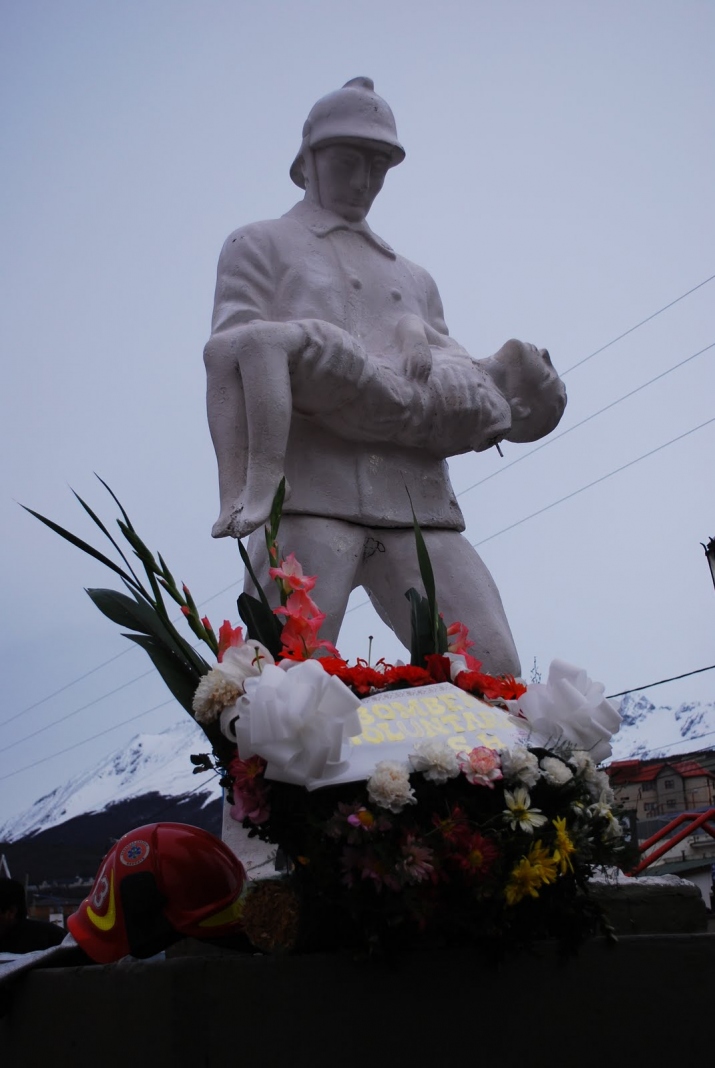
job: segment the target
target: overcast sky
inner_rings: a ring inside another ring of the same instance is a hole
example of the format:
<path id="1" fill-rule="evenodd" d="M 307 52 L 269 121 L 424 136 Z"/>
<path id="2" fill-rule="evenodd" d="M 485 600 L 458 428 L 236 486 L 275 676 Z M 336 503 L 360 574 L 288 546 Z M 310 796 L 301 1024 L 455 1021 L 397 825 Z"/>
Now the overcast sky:
<path id="1" fill-rule="evenodd" d="M 399 252 L 428 269 L 440 288 L 451 333 L 476 356 L 487 356 L 512 335 L 548 348 L 561 372 L 715 274 L 713 91 L 715 6 L 705 0 L 443 0 L 438 5 L 414 0 L 200 0 L 4 0 L 1 18 L 3 237 L 0 247 L 3 364 L 2 565 L 0 754 L 0 815 L 10 815 L 141 731 L 160 730 L 183 716 L 144 657 L 91 604 L 82 587 L 114 585 L 112 576 L 20 511 L 19 500 L 86 537 L 95 534 L 67 487 L 71 486 L 110 521 L 117 514 L 92 472 L 109 481 L 147 541 L 189 585 L 216 624 L 235 616 L 240 568 L 235 544 L 209 537 L 217 509 L 215 461 L 205 419 L 202 349 L 208 335 L 218 252 L 226 235 L 239 225 L 285 213 L 298 197 L 287 173 L 314 100 L 358 74 L 368 75 L 393 108 L 407 160 L 390 173 L 369 222 Z M 715 349 L 711 349 L 525 460 L 532 445 L 452 461 L 451 474 L 468 526 L 500 588 L 525 671 L 559 657 L 583 666 L 612 693 L 715 663 L 715 596 L 700 543 L 715 534 L 714 447 L 715 421 Z M 570 402 L 558 434 L 715 342 L 714 280 L 565 376 Z M 366 606 L 348 615 L 339 644 L 345 657 L 365 656 L 371 633 L 376 654 L 394 660 L 402 649 Z M 656 704 L 715 698 L 715 671 L 647 692 Z M 533 518 L 528 517 L 599 479 L 604 480 Z"/>

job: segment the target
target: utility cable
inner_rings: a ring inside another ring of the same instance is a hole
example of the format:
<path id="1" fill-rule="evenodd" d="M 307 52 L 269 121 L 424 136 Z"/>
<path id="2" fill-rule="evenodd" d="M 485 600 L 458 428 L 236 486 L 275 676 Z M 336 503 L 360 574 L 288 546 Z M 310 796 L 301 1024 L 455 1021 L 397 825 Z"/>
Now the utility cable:
<path id="1" fill-rule="evenodd" d="M 676 304 L 711 281 L 715 278 L 715 274 L 710 276 L 669 303 L 639 322 L 569 368 L 565 371 L 561 373 L 561 377 L 578 367 L 639 328 Z M 29 706 L 0 723 L 0 727 L 9 723 L 61 693 L 72 686 L 81 681 L 110 663 L 134 650 L 132 647 L 126 649 L 72 680 L 56 690 L 35 702 Z M 463 495 L 495 475 L 519 462 L 523 459 L 549 444 L 555 439 L 551 439 L 543 445 L 532 450 L 524 456 L 520 457 L 503 467 L 498 471 L 470 487 L 460 492 L 459 496 Z M 238 584 L 238 582 L 234 582 L 227 587 L 203 601 L 199 607 L 201 607 Z M 597 416 L 601 412 L 597 412 L 580 423 L 557 436 L 562 437 L 571 430 Z M 674 370 L 683 364 L 679 364 L 669 370 Z M 616 401 L 607 407 L 612 407 L 620 401 Z M 701 353 L 697 353 L 687 359 L 691 359 Z M 631 393 L 620 399 L 621 400 L 633 394 Z M 645 388 L 650 382 L 639 388 Z M 348 611 L 350 612 L 355 611 L 356 607 Z M 602 411 L 608 410 L 605 407 Z M 657 381 L 652 379 L 651 382 Z M 687 360 L 682 363 L 688 362 Z"/>
<path id="2" fill-rule="evenodd" d="M 130 646 L 81 675 L 73 679 L 56 690 L 16 713 L 0 723 L 0 729 L 17 719 L 91 675 L 105 666 L 126 655 L 139 649 L 133 642 Z M 230 584 L 199 603 L 197 607 L 202 608 L 213 600 L 239 584 L 239 579 Z M 81 711 L 118 691 L 113 689 L 77 711 Z M 151 673 L 152 669 L 134 678 L 122 686 L 127 686 Z M 172 620 L 174 624 L 183 620 L 184 616 L 180 615 Z M 124 688 L 121 686 L 116 689 Z"/>
<path id="3" fill-rule="evenodd" d="M 608 342 L 564 371 L 560 373 L 560 378 L 581 366 L 594 357 L 607 349 L 642 326 L 649 322 L 711 281 L 715 278 L 715 274 L 710 276 L 697 285 L 687 291 L 641 321 Z"/>
<path id="4" fill-rule="evenodd" d="M 715 669 L 715 664 L 695 670 L 683 674 L 658 681 L 650 684 L 633 688 L 610 695 L 608 695 L 608 699 L 624 696 L 631 693 L 637 692 L 658 686 L 669 682 L 678 680 Z"/>
<path id="5" fill-rule="evenodd" d="M 709 425 L 715 422 L 715 416 L 677 436 L 608 473 L 577 489 L 572 492 L 505 527 L 484 539 L 472 544 L 476 548 L 538 516 L 625 470 Z"/>
<path id="6" fill-rule="evenodd" d="M 546 512 L 560 504 L 601 483 L 632 466 L 696 432 L 715 421 L 715 417 L 712 418 L 681 434 L 591 482 L 582 486 L 561 498 L 514 522 L 491 535 L 471 545 L 476 548 Z M 371 601 L 367 600 L 346 610 L 346 615 L 368 605 Z"/>
<path id="7" fill-rule="evenodd" d="M 715 341 L 639 386 L 625 394 L 558 434 L 550 436 L 539 445 L 506 464 L 500 466 L 491 473 L 470 486 L 460 491 L 456 496 L 461 497 L 472 490 L 485 483 L 538 452 L 560 440 L 570 433 L 643 390 L 652 384 L 680 368 L 692 360 L 715 347 Z"/>
<path id="8" fill-rule="evenodd" d="M 39 728 L 18 740 L 0 749 L 0 754 L 4 753 L 48 730 L 62 723 L 140 680 L 150 675 L 156 675 L 156 669 L 152 667 L 144 673 L 120 685 L 106 693 L 69 713 Z"/>
<path id="9" fill-rule="evenodd" d="M 0 777 L 1 782 L 25 771 L 32 770 L 38 766 L 56 758 L 88 743 L 146 715 L 173 703 L 175 698 L 171 698 L 165 701 L 91 736 L 61 750 L 55 752 L 48 756 L 34 761 L 29 765 L 24 766 Z"/>

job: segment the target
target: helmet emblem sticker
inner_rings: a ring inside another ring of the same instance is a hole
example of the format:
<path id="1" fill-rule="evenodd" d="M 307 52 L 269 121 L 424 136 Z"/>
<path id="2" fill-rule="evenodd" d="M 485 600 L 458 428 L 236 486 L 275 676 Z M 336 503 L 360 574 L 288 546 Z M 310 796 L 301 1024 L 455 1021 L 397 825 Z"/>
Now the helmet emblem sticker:
<path id="1" fill-rule="evenodd" d="M 122 864 L 126 866 L 131 867 L 139 865 L 149 856 L 150 848 L 147 842 L 143 840 L 134 840 L 126 845 L 121 851 L 119 855 L 119 859 Z"/>
<path id="2" fill-rule="evenodd" d="M 98 879 L 92 899 L 93 904 L 96 909 L 102 909 L 109 892 L 109 882 L 105 874 L 102 874 L 100 878 Z"/>

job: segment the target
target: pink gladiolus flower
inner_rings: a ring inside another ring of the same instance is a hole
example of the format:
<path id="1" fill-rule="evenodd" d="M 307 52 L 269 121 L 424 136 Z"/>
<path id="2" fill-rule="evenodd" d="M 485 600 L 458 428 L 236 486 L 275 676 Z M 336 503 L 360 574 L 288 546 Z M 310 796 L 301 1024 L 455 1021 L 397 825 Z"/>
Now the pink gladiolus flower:
<path id="1" fill-rule="evenodd" d="M 317 634 L 325 618 L 323 613 L 311 619 L 298 615 L 290 615 L 281 633 L 281 640 L 283 647 L 282 654 L 285 659 L 305 660 L 321 649 L 337 656 L 338 652 L 334 645 L 325 640 L 318 639 Z"/>
<path id="2" fill-rule="evenodd" d="M 290 553 L 288 557 L 283 560 L 280 567 L 269 567 L 269 576 L 279 582 L 284 593 L 288 595 L 296 591 L 311 591 L 317 582 L 317 576 L 305 576 L 301 565 L 296 559 L 294 553 Z"/>
<path id="3" fill-rule="evenodd" d="M 457 754 L 457 760 L 461 770 L 471 784 L 487 786 L 493 790 L 494 783 L 503 777 L 501 769 L 501 759 L 497 751 L 481 746 L 473 748 L 470 753 L 464 752 Z"/>
<path id="4" fill-rule="evenodd" d="M 469 632 L 467 627 L 462 623 L 457 621 L 447 628 L 448 648 L 448 652 L 464 656 L 475 643 L 469 639 Z"/>
<path id="5" fill-rule="evenodd" d="M 217 661 L 221 662 L 224 654 L 229 647 L 239 647 L 245 644 L 242 627 L 233 628 L 228 620 L 225 619 L 219 630 Z"/>
<path id="6" fill-rule="evenodd" d="M 273 611 L 278 615 L 283 615 L 289 618 L 298 618 L 306 620 L 319 619 L 319 627 L 326 617 L 321 611 L 305 590 L 296 590 L 289 595 L 285 606 L 277 608 Z"/>

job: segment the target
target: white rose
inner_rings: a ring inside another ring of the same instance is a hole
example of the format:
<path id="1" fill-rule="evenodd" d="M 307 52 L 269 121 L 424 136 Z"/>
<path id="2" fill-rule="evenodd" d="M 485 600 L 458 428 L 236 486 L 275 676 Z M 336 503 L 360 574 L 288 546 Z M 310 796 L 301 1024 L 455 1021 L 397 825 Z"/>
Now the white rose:
<path id="1" fill-rule="evenodd" d="M 518 700 L 518 708 L 537 734 L 546 742 L 566 739 L 579 749 L 587 751 L 594 763 L 599 763 L 612 754 L 610 739 L 620 726 L 621 718 L 614 703 L 605 698 L 603 684 L 592 681 L 584 670 L 559 660 L 554 660 L 550 666 L 547 683 L 531 685 Z"/>
<path id="2" fill-rule="evenodd" d="M 413 770 L 423 773 L 426 779 L 441 785 L 445 783 L 447 779 L 456 777 L 459 773 L 459 766 L 454 751 L 446 744 L 432 740 L 424 740 L 416 745 L 415 751 L 409 754 L 409 760 Z"/>
<path id="3" fill-rule="evenodd" d="M 414 793 L 409 783 L 409 778 L 407 768 L 398 762 L 388 761 L 381 761 L 377 765 L 373 774 L 367 784 L 369 798 L 374 803 L 394 813 L 399 813 L 406 804 L 416 804 Z"/>
<path id="4" fill-rule="evenodd" d="M 519 782 L 532 789 L 542 774 L 536 756 L 523 746 L 517 745 L 507 751 L 501 752 L 502 766 L 502 771 L 505 779 Z"/>
<path id="5" fill-rule="evenodd" d="M 573 773 L 564 762 L 557 758 L 548 756 L 541 759 L 540 765 L 543 771 L 544 777 L 549 784 L 553 786 L 561 786 L 573 778 Z"/>

